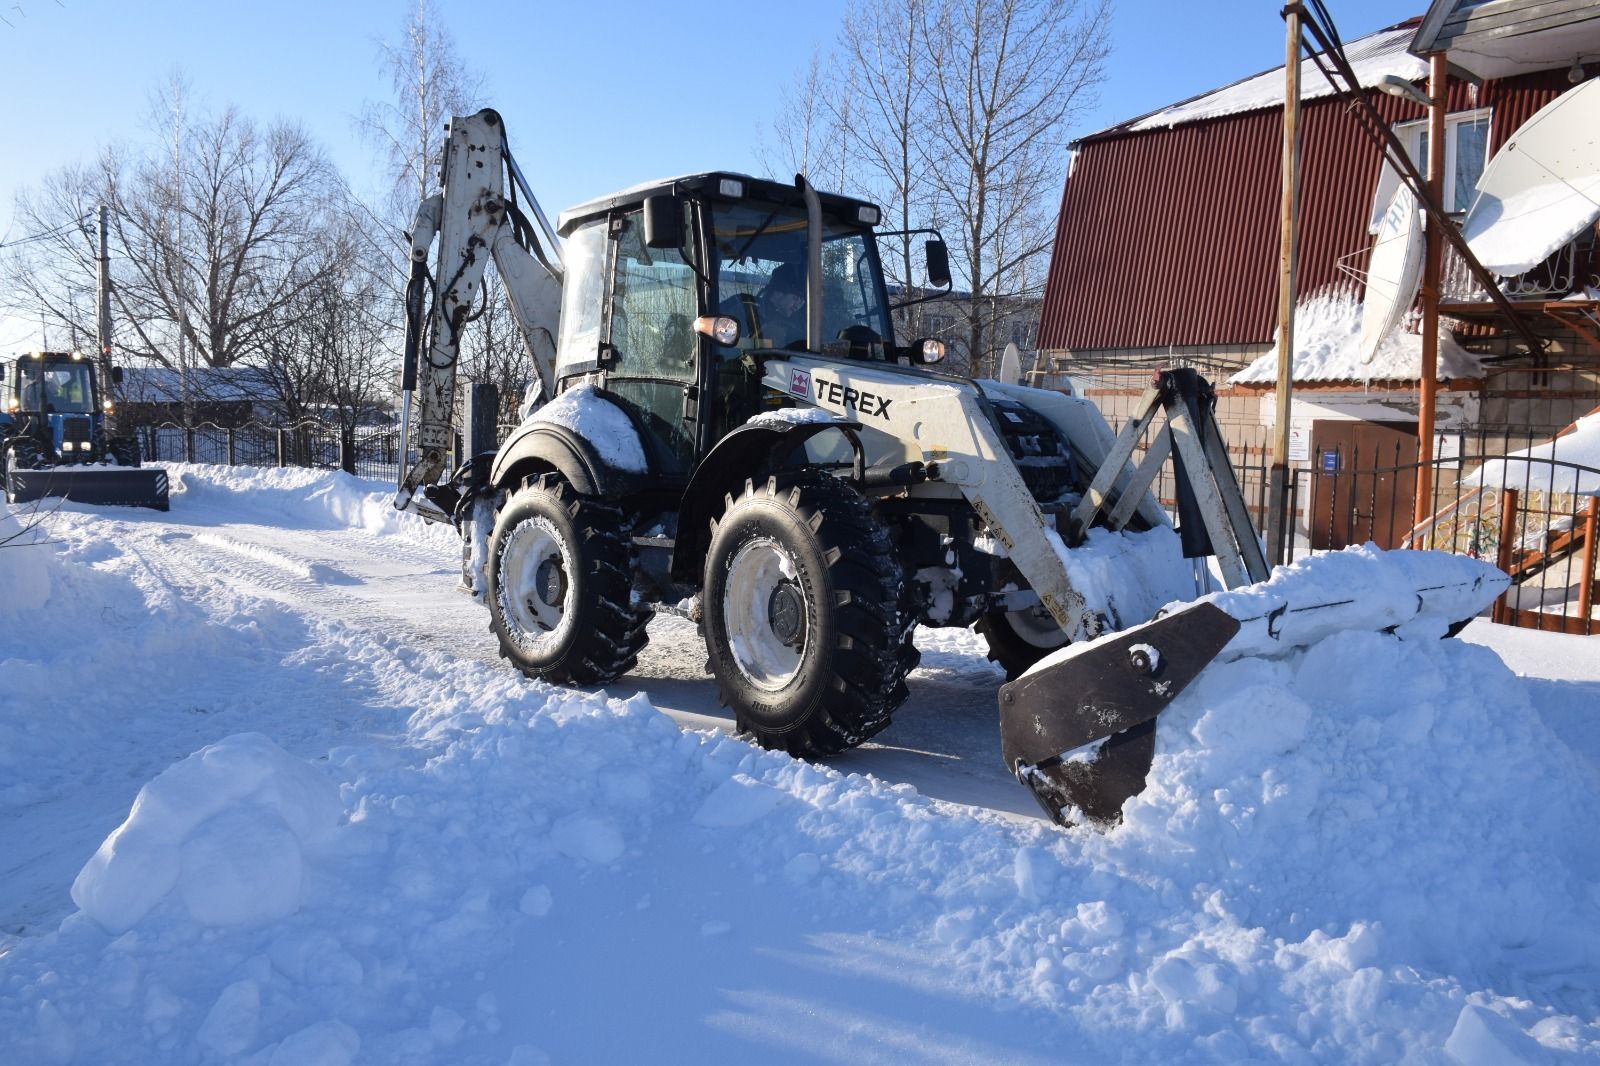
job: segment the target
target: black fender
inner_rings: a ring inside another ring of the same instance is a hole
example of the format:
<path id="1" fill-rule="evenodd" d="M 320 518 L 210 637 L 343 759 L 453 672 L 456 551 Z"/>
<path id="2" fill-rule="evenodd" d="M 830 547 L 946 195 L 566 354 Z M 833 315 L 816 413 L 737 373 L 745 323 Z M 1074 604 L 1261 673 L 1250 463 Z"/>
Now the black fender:
<path id="1" fill-rule="evenodd" d="M 855 431 L 861 427 L 858 421 L 839 420 L 820 422 L 761 421 L 740 426 L 719 441 L 696 467 L 679 503 L 677 528 L 670 573 L 675 581 L 698 585 L 711 535 L 710 521 L 723 511 L 725 496 L 742 491 L 745 481 L 780 465 L 812 437 L 826 430 L 842 430 L 855 452 L 858 473 L 863 465 L 863 451 Z"/>
<path id="2" fill-rule="evenodd" d="M 533 474 L 553 471 L 560 474 L 579 494 L 613 499 L 628 495 L 639 487 L 643 479 L 638 475 L 614 469 L 604 462 L 590 443 L 566 427 L 548 422 L 531 422 L 519 427 L 495 454 L 490 470 L 490 483 L 496 488 L 514 490 L 524 478 Z"/>

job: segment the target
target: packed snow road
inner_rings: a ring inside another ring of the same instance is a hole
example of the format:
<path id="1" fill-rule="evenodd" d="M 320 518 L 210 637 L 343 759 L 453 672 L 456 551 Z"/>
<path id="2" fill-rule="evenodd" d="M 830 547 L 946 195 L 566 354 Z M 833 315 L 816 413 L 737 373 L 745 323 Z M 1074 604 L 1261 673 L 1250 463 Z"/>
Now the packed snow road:
<path id="1" fill-rule="evenodd" d="M 816 767 L 727 736 L 692 627 L 661 619 L 640 670 L 603 696 L 526 682 L 495 657 L 482 610 L 456 591 L 455 537 L 396 516 L 378 486 L 327 473 L 180 468 L 170 515 L 62 510 L 46 523 L 53 542 L 0 550 L 0 1062 L 511 1063 L 610 1061 L 1056 1062 L 1245 1061 L 1523 1063 L 1600 1059 L 1600 867 L 1590 821 L 1600 793 L 1600 677 L 1591 640 L 1470 628 L 1467 641 L 1408 641 L 1382 633 L 1339 633 L 1300 653 L 1214 665 L 1164 714 L 1149 785 L 1112 834 L 1051 828 L 997 766 L 993 674 L 969 635 L 926 631 L 911 701 L 877 747 Z"/>
<path id="2" fill-rule="evenodd" d="M 198 606 L 223 621 L 252 602 L 274 605 L 304 621 L 359 630 L 403 648 L 433 651 L 519 677 L 498 655 L 485 610 L 460 590 L 459 540 L 452 530 L 385 512 L 382 502 L 326 489 L 311 493 L 311 507 L 289 503 L 301 484 L 308 479 L 302 471 L 243 478 L 220 471 L 190 476 L 173 512 L 59 507 L 50 520 L 52 535 L 76 545 L 82 556 L 124 574 L 160 608 Z M 1002 674 L 985 656 L 981 638 L 966 630 L 923 630 L 917 638 L 924 660 L 912 679 L 913 699 L 875 741 L 829 762 L 837 768 L 913 785 L 923 795 L 1027 818 L 1043 817 L 1032 800 L 1001 767 L 995 700 Z M 64 888 L 85 854 L 121 820 L 139 783 L 218 732 L 212 727 L 178 728 L 170 740 L 153 748 L 154 762 L 128 764 L 121 748 L 79 756 L 86 764 L 108 759 L 129 778 L 94 801 L 78 792 L 70 804 L 71 833 L 57 821 L 49 833 L 25 832 L 0 862 L 0 934 L 34 932 L 71 912 Z M 732 715 L 718 704 L 698 631 L 685 619 L 662 615 L 651 623 L 651 640 L 634 672 L 607 688 L 610 695 L 626 698 L 640 693 L 686 728 L 732 731 Z M 393 729 L 380 719 L 327 719 L 324 705 L 267 699 L 228 728 L 260 728 L 301 738 L 308 754 L 343 729 Z"/>

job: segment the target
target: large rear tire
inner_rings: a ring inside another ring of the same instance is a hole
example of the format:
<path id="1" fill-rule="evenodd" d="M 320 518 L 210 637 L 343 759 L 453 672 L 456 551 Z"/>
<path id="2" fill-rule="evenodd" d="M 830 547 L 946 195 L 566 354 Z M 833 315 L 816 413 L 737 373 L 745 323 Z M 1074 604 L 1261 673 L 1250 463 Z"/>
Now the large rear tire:
<path id="1" fill-rule="evenodd" d="M 1050 615 L 1040 606 L 1015 612 L 993 611 L 980 618 L 974 625 L 974 630 L 985 638 L 988 649 L 988 657 L 1004 670 L 1008 681 L 1014 680 L 1047 655 L 1067 644 L 1068 639 Z"/>
<path id="2" fill-rule="evenodd" d="M 631 594 L 632 554 L 623 509 L 611 503 L 580 495 L 558 476 L 547 474 L 530 480 L 501 507 L 490 543 L 486 598 L 501 654 L 526 675 L 555 683 L 606 684 L 632 669 L 648 639 L 646 627 L 651 612 L 634 606 Z"/>
<path id="3" fill-rule="evenodd" d="M 756 486 L 747 481 L 742 497 L 731 499 L 715 527 L 706 562 L 702 597 L 708 658 L 723 704 L 734 710 L 738 727 L 766 747 L 808 757 L 832 755 L 859 744 L 885 727 L 907 694 L 905 677 L 916 660 L 914 649 L 908 650 L 901 573 L 884 526 L 874 521 L 864 498 L 850 486 L 826 473 L 814 471 Z"/>

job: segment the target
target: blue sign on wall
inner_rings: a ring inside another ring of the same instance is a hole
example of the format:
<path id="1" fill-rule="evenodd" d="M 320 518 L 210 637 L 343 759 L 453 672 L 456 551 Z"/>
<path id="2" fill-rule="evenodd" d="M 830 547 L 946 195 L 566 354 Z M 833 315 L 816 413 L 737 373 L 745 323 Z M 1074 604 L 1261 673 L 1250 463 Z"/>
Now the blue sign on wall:
<path id="1" fill-rule="evenodd" d="M 1321 454 L 1321 470 L 1326 473 L 1337 473 L 1339 465 L 1337 451 L 1323 451 Z"/>

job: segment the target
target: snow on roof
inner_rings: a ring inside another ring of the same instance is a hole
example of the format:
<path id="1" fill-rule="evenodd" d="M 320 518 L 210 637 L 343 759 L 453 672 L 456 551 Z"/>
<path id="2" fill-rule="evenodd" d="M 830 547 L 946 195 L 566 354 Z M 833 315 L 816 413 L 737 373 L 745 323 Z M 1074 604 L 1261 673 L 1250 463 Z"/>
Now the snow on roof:
<path id="1" fill-rule="evenodd" d="M 1283 65 L 1116 126 L 1104 132 L 1169 128 L 1191 122 L 1280 106 L 1284 103 L 1284 70 Z M 1345 44 L 1345 53 L 1361 85 L 1371 87 L 1389 74 L 1412 82 L 1427 77 L 1427 63 L 1406 51 L 1415 29 L 1414 22 L 1381 30 Z M 1301 96 L 1304 101 L 1332 95 L 1333 90 L 1310 57 L 1301 63 Z"/>
<path id="2" fill-rule="evenodd" d="M 192 399 L 203 402 L 235 402 L 268 401 L 276 398 L 270 376 L 258 367 L 195 367 L 187 371 L 189 395 Z M 125 403 L 181 403 L 184 395 L 183 377 L 178 370 L 165 367 L 129 367 L 124 369 L 124 377 L 120 392 Z"/>
<path id="3" fill-rule="evenodd" d="M 1477 472 L 1462 480 L 1463 484 L 1472 487 L 1514 488 L 1520 490 L 1572 495 L 1600 495 L 1600 408 L 1580 418 L 1566 433 L 1548 442 L 1512 453 L 1504 458 L 1487 461 Z"/>
<path id="4" fill-rule="evenodd" d="M 1295 320 L 1295 355 L 1292 379 L 1298 383 L 1326 382 L 1415 381 L 1420 377 L 1422 337 L 1397 328 L 1384 340 L 1370 363 L 1360 358 L 1361 303 L 1346 291 L 1324 292 L 1312 295 L 1296 305 Z M 1439 380 L 1474 376 L 1481 372 L 1481 363 L 1457 344 L 1449 329 L 1441 325 L 1438 358 Z M 1231 383 L 1241 385 L 1271 385 L 1277 380 L 1277 345 L 1232 378 Z"/>

